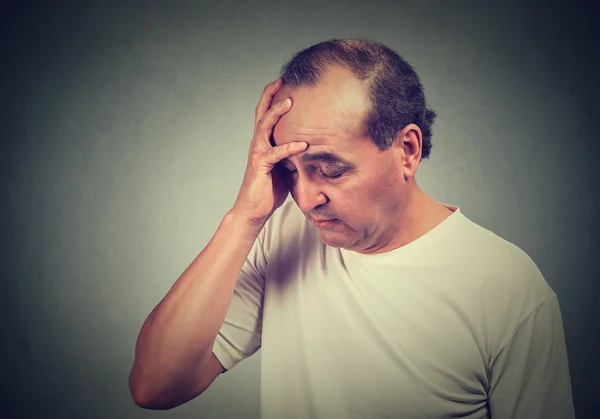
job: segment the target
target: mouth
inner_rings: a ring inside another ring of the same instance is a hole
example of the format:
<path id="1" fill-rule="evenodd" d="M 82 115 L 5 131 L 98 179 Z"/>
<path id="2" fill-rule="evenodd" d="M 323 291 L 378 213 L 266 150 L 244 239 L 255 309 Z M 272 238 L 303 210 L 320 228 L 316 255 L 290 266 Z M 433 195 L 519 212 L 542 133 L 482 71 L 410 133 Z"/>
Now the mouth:
<path id="1" fill-rule="evenodd" d="M 317 228 L 321 229 L 329 227 L 336 223 L 339 220 L 335 219 L 322 219 L 320 220 L 312 218 L 310 220 Z"/>

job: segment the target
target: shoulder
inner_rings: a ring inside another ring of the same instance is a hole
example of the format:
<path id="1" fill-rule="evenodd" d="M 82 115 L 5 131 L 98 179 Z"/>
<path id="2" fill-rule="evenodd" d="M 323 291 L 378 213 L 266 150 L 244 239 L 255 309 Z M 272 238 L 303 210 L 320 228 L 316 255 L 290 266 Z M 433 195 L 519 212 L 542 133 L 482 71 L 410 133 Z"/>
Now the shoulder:
<path id="1" fill-rule="evenodd" d="M 522 292 L 535 293 L 539 298 L 546 299 L 555 295 L 553 291 L 544 278 L 538 266 L 528 253 L 516 244 L 475 222 L 461 214 L 460 221 L 460 228 L 456 230 L 457 251 L 460 251 L 469 256 L 471 265 L 486 282 L 490 286 L 494 286 L 515 292 Z"/>
<path id="2" fill-rule="evenodd" d="M 460 252 L 466 258 L 469 272 L 474 278 L 474 295 L 480 318 L 484 320 L 485 330 L 492 354 L 507 337 L 511 335 L 522 322 L 547 302 L 557 298 L 556 294 L 544 277 L 539 267 L 524 249 L 484 227 L 463 216 L 460 222 L 460 228 L 454 233 L 459 246 L 451 252 Z"/>

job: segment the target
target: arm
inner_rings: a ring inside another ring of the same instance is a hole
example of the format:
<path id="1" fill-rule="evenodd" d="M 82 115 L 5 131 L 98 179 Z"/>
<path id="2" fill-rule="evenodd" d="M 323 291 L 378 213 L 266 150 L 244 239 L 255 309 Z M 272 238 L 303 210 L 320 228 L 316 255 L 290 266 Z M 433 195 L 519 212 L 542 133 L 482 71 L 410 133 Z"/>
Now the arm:
<path id="1" fill-rule="evenodd" d="M 222 221 L 214 237 L 179 278 L 161 302 L 157 305 L 143 324 L 136 344 L 135 359 L 131 372 L 129 382 L 133 400 L 142 407 L 156 409 L 170 408 L 185 403 L 203 392 L 224 369 L 212 353 L 213 342 L 224 320 L 239 272 L 258 232 L 230 211 Z"/>
<path id="2" fill-rule="evenodd" d="M 492 419 L 575 419 L 572 396 L 567 352 L 559 303 L 556 297 L 551 297 L 545 301 L 522 322 L 509 340 L 503 346 L 491 364 L 490 391 L 488 400 Z"/>
<path id="3" fill-rule="evenodd" d="M 275 210 L 283 204 L 288 193 L 284 183 L 272 169 L 281 160 L 304 150 L 307 143 L 291 143 L 274 147 L 270 144 L 269 139 L 275 124 L 282 115 L 289 110 L 290 104 L 283 101 L 271 106 L 272 99 L 281 84 L 281 78 L 265 87 L 255 112 L 255 129 L 243 182 L 235 204 L 222 221 L 217 231 L 206 247 L 182 274 L 159 304 L 152 311 L 141 328 L 135 350 L 135 358 L 129 378 L 129 386 L 134 401 L 141 407 L 152 409 L 168 409 L 187 402 L 202 393 L 224 369 L 212 351 L 216 337 L 224 322 L 241 269 L 262 228 Z"/>

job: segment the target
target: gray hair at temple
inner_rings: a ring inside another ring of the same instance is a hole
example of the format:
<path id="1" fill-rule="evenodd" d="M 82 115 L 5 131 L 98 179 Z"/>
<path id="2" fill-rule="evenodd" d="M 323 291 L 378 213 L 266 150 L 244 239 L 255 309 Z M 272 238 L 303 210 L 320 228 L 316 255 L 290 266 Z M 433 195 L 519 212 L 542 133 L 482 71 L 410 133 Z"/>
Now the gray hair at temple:
<path id="1" fill-rule="evenodd" d="M 333 39 L 316 44 L 298 52 L 281 68 L 281 76 L 286 84 L 293 87 L 302 86 L 315 87 L 323 74 L 329 66 L 338 65 L 345 67 L 352 71 L 359 80 L 366 80 L 368 84 L 369 104 L 364 123 L 365 134 L 371 137 L 381 151 L 388 149 L 392 144 L 398 133 L 408 124 L 416 124 L 422 131 L 422 159 L 428 159 L 431 149 L 432 124 L 437 114 L 426 105 L 423 87 L 413 67 L 402 58 L 399 54 L 383 44 L 362 39 Z"/>

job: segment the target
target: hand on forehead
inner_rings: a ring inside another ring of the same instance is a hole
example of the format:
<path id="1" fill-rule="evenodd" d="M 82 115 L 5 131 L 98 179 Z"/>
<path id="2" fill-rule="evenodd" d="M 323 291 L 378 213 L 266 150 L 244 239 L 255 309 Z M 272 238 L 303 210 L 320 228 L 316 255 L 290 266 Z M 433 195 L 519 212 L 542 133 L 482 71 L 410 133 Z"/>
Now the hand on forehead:
<path id="1" fill-rule="evenodd" d="M 279 145 L 292 141 L 305 140 L 311 145 L 332 145 L 340 140 L 348 141 L 362 135 L 362 124 L 366 107 L 361 92 L 353 91 L 346 86 L 341 90 L 336 86 L 329 84 L 321 83 L 315 87 L 292 87 L 286 84 L 277 92 L 273 99 L 272 106 L 288 97 L 292 99 L 292 105 L 289 111 L 282 116 L 274 127 L 273 135 L 276 142 Z"/>
<path id="2" fill-rule="evenodd" d="M 272 105 L 276 104 L 276 103 L 281 101 L 288 97 L 292 97 L 292 99 L 293 101 L 293 96 L 292 96 L 293 90 L 289 85 L 283 85 L 276 93 L 274 97 L 273 98 Z"/>

